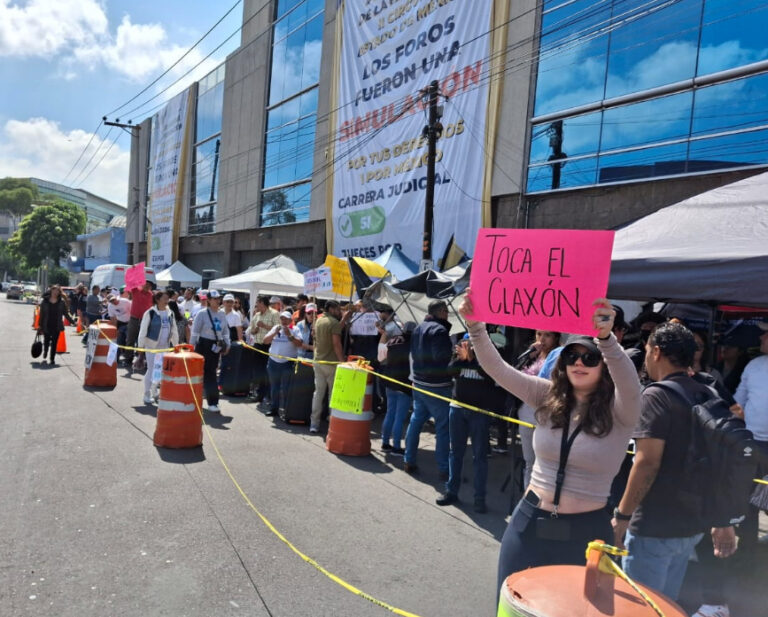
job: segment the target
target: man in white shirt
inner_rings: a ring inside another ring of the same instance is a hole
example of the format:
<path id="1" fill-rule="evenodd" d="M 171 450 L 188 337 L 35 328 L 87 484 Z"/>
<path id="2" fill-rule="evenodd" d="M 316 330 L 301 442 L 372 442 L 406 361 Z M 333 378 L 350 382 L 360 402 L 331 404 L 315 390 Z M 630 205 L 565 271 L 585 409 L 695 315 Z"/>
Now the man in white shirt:
<path id="1" fill-rule="evenodd" d="M 112 292 L 108 297 L 107 310 L 107 315 L 111 324 L 117 327 L 118 333 L 116 343 L 123 346 L 126 344 L 127 330 L 128 324 L 130 320 L 131 301 Z"/>
<path id="2" fill-rule="evenodd" d="M 752 433 L 756 443 L 761 450 L 763 464 L 759 469 L 763 475 L 768 473 L 768 418 L 768 322 L 759 322 L 758 326 L 763 331 L 760 337 L 760 355 L 749 362 L 743 371 L 739 385 L 734 395 L 735 400 L 743 407 L 746 426 Z M 759 509 L 751 505 L 745 521 L 739 527 L 740 542 L 739 551 L 743 553 L 754 554 L 757 544 L 759 529 Z"/>

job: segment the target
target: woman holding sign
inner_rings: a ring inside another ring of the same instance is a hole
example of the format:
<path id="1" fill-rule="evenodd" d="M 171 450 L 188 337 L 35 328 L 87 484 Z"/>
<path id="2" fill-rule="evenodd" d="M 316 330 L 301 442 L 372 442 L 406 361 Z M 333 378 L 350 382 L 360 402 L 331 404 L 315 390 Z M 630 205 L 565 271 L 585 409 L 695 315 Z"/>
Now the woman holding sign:
<path id="1" fill-rule="evenodd" d="M 587 543 L 595 539 L 611 538 L 611 514 L 606 506 L 611 484 L 621 465 L 631 433 L 640 415 L 641 388 L 634 365 L 620 346 L 612 331 L 615 313 L 606 299 L 595 300 L 593 319 L 596 337 L 574 336 L 567 341 L 549 380 L 522 373 L 504 362 L 490 340 L 483 323 L 471 321 L 473 307 L 469 291 L 459 310 L 466 320 L 475 353 L 484 371 L 500 385 L 536 410 L 533 446 L 536 458 L 527 490 L 512 515 L 502 540 L 498 571 L 497 591 L 510 574 L 531 567 L 565 564 L 584 565 Z"/>
<path id="2" fill-rule="evenodd" d="M 179 335 L 174 314 L 168 305 L 170 298 L 169 292 L 163 290 L 159 290 L 154 293 L 153 300 L 153 307 L 149 308 L 144 314 L 141 321 L 138 338 L 138 347 L 142 349 L 167 349 L 179 344 Z M 155 364 L 158 359 L 161 363 L 161 354 L 155 353 L 146 353 L 147 359 L 147 367 L 144 379 L 144 405 L 151 405 L 157 395 L 159 379 L 155 377 Z"/>

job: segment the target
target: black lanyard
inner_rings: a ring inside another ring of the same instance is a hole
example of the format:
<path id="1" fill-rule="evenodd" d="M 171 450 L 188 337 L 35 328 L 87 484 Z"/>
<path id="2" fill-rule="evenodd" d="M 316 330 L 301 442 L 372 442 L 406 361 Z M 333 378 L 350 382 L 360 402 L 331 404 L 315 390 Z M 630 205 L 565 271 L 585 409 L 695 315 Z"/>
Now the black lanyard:
<path id="1" fill-rule="evenodd" d="M 567 462 L 571 448 L 575 439 L 582 429 L 581 423 L 574 430 L 569 437 L 568 433 L 570 422 L 570 411 L 566 416 L 566 424 L 563 429 L 562 434 L 560 452 L 560 460 L 556 478 L 555 492 L 553 502 L 553 508 L 552 517 L 555 518 L 558 516 L 557 512 L 560 500 L 561 492 L 563 487 Z"/>

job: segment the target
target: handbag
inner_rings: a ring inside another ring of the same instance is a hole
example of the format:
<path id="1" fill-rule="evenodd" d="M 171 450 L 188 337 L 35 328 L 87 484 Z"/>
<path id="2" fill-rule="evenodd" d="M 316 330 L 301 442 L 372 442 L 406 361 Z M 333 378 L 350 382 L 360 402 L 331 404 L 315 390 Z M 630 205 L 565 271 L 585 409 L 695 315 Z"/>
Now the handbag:
<path id="1" fill-rule="evenodd" d="M 31 354 L 32 358 L 37 358 L 41 356 L 43 349 L 43 344 L 40 339 L 40 335 L 41 334 L 37 333 L 34 341 L 31 347 Z"/>

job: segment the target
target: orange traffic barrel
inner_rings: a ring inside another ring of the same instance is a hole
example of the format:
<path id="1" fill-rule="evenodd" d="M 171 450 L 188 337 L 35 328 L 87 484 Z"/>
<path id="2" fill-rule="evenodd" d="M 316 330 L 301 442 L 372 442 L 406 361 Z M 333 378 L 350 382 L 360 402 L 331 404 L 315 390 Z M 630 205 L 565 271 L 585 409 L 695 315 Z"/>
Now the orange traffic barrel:
<path id="1" fill-rule="evenodd" d="M 604 552 L 590 546 L 587 555 L 586 567 L 573 565 L 530 568 L 510 575 L 501 587 L 497 617 L 656 617 L 657 613 L 641 595 L 627 582 L 617 577 L 605 560 L 611 560 Z M 671 599 L 642 585 L 635 583 L 660 610 L 667 617 L 687 617 L 687 613 Z"/>
<path id="2" fill-rule="evenodd" d="M 39 329 L 40 308 L 39 305 L 35 307 L 34 312 L 33 323 L 32 328 L 36 330 Z"/>
<path id="3" fill-rule="evenodd" d="M 364 398 L 361 405 L 362 409 L 360 413 L 354 413 L 330 407 L 329 427 L 326 439 L 326 447 L 328 451 L 338 454 L 353 456 L 367 456 L 371 452 L 370 429 L 373 416 L 373 391 L 374 377 L 370 372 L 367 376 Z M 362 370 L 372 371 L 372 367 L 352 361 L 359 359 L 350 355 L 349 362 L 338 365 L 336 371 L 357 371 Z"/>
<path id="4" fill-rule="evenodd" d="M 58 338 L 57 343 L 56 353 L 59 354 L 68 353 L 67 348 L 66 335 L 66 331 L 61 331 Z"/>
<path id="5" fill-rule="evenodd" d="M 78 315 L 76 326 L 76 333 L 79 334 L 84 331 L 83 323 L 82 321 L 82 317 Z"/>
<path id="6" fill-rule="evenodd" d="M 202 445 L 202 418 L 199 407 L 203 399 L 203 378 L 204 356 L 193 352 L 193 345 L 177 345 L 172 352 L 164 354 L 162 377 L 157 409 L 157 422 L 153 440 L 154 446 L 172 448 L 190 448 Z"/>
<path id="7" fill-rule="evenodd" d="M 108 323 L 98 322 L 89 326 L 87 350 L 86 348 L 84 386 L 105 387 L 115 387 L 117 382 L 117 367 L 115 362 L 110 366 L 107 362 L 110 341 L 115 341 L 117 336 L 117 328 Z"/>

